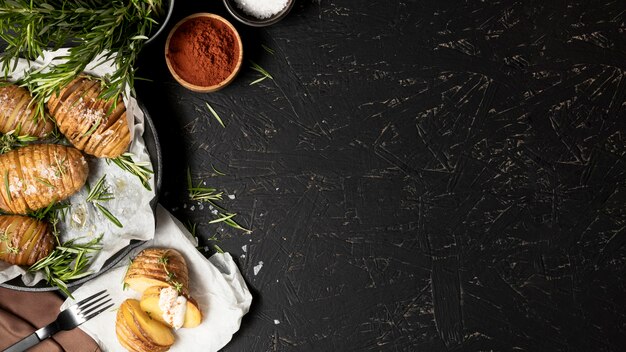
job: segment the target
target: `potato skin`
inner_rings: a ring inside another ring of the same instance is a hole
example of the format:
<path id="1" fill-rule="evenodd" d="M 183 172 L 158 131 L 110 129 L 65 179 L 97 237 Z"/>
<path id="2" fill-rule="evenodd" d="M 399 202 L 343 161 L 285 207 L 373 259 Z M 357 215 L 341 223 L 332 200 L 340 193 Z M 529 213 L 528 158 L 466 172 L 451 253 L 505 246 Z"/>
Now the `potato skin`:
<path id="1" fill-rule="evenodd" d="M 34 144 L 0 155 L 0 209 L 7 213 L 16 214 L 23 214 L 46 207 L 53 202 L 57 202 L 65 199 L 81 189 L 85 183 L 88 175 L 89 169 L 85 158 L 77 149 L 60 145 L 48 144 Z"/>
<path id="2" fill-rule="evenodd" d="M 56 243 L 48 223 L 24 216 L 14 215 L 0 215 L 0 259 L 11 264 L 30 266 L 48 255 L 53 249 Z"/>
<path id="3" fill-rule="evenodd" d="M 99 98 L 102 91 L 100 82 L 92 77 L 86 76 L 80 76 L 71 82 L 58 93 L 51 96 L 47 104 L 49 112 L 56 121 L 60 131 L 67 137 L 74 146 L 88 154 L 98 157 L 114 158 L 121 155 L 127 150 L 130 143 L 130 130 L 128 124 L 125 105 L 120 97 L 113 108 L 113 101 L 104 100 Z"/>
<path id="4" fill-rule="evenodd" d="M 160 330 L 167 335 L 158 337 L 171 342 L 163 345 L 157 343 L 151 335 L 140 322 L 139 315 L 145 315 L 146 313 L 142 311 L 137 300 L 127 299 L 120 306 L 117 313 L 115 326 L 117 339 L 123 347 L 132 352 L 161 352 L 168 351 L 170 347 L 174 342 L 174 337 L 169 329 L 164 325 Z M 153 324 L 163 325 L 155 320 L 149 320 Z M 144 322 L 151 318 L 143 316 Z"/>
<path id="5" fill-rule="evenodd" d="M 34 106 L 29 106 L 32 100 L 32 96 L 27 89 L 11 84 L 0 87 L 0 133 L 7 133 L 16 130 L 21 135 L 28 135 L 38 137 L 45 137 L 53 131 L 54 126 L 52 122 L 49 118 L 35 116 L 37 113 Z"/>
<path id="6" fill-rule="evenodd" d="M 159 286 L 164 287 L 169 286 L 173 286 L 173 282 L 181 284 L 181 294 L 189 297 L 189 281 L 187 264 L 183 256 L 177 251 L 173 249 L 157 248 L 148 248 L 138 254 L 128 268 L 124 281 L 132 289 L 141 293 L 150 286 Z"/>

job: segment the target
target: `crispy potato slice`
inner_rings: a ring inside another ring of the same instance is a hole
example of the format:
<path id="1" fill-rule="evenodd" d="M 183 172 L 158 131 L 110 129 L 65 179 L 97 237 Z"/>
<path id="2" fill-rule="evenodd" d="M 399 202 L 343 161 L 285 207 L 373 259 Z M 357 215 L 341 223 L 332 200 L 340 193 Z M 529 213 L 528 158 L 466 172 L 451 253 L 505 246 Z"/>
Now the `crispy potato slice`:
<path id="1" fill-rule="evenodd" d="M 42 116 L 37 116 L 36 110 L 31 102 L 33 97 L 27 89 L 11 84 L 0 87 L 0 133 L 7 133 L 13 131 L 19 131 L 19 135 L 28 135 L 38 137 L 44 137 L 48 135 L 53 131 L 54 125 L 50 119 Z"/>
<path id="2" fill-rule="evenodd" d="M 169 328 L 158 321 L 153 319 L 141 309 L 139 301 L 132 299 L 128 299 L 121 304 L 117 313 L 116 322 L 116 334 L 119 341 L 126 349 L 132 352 L 155 352 L 167 351 L 171 345 L 175 342 L 175 337 Z"/>
<path id="3" fill-rule="evenodd" d="M 70 196 L 82 188 L 86 181 L 89 170 L 87 162 L 81 153 L 75 148 L 51 144 L 34 144 L 0 155 L 0 209 L 8 213 L 25 215 L 30 211 L 41 209 L 55 202 L 63 200 Z"/>
<path id="4" fill-rule="evenodd" d="M 60 131 L 69 139 L 74 146 L 88 154 L 98 157 L 114 158 L 119 156 L 127 150 L 130 143 L 130 131 L 127 119 L 126 108 L 122 99 L 118 96 L 117 101 L 100 99 L 102 89 L 99 81 L 93 77 L 81 76 L 72 81 L 57 94 L 52 95 L 47 104 L 50 113 L 56 121 Z"/>

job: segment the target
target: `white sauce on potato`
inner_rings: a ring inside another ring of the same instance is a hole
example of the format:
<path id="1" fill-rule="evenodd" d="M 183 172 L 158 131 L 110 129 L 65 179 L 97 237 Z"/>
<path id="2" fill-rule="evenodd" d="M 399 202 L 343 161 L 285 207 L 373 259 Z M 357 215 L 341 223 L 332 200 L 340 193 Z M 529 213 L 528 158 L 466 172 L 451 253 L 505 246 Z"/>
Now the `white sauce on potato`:
<path id="1" fill-rule="evenodd" d="M 169 287 L 161 289 L 159 299 L 159 307 L 163 313 L 162 317 L 167 323 L 175 329 L 179 329 L 183 326 L 186 310 L 187 299 L 183 296 L 179 296 L 176 290 L 172 287 Z"/>

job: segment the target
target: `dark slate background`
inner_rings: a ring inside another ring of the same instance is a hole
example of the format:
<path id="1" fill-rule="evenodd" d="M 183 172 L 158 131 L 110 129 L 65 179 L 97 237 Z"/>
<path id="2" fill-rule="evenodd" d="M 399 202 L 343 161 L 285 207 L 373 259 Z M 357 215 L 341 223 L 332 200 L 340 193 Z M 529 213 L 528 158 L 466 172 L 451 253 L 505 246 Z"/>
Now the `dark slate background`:
<path id="1" fill-rule="evenodd" d="M 622 1 L 357 1 L 298 0 L 290 16 L 270 28 L 258 29 L 236 24 L 244 40 L 245 65 L 234 83 L 216 94 L 187 92 L 170 77 L 163 59 L 164 37 L 144 50 L 138 74 L 153 81 L 138 83 L 137 92 L 156 122 L 165 155 L 162 203 L 184 222 L 198 223 L 197 234 L 210 249 L 214 243 L 234 256 L 253 293 L 253 307 L 226 351 L 626 351 L 626 111 L 626 3 Z M 214 218 L 209 209 L 187 199 L 185 176 L 189 167 L 195 181 L 202 180 L 236 197 L 223 202 L 252 233 L 248 234 L 208 223 Z M 196 12 L 215 12 L 231 19 L 221 1 L 178 1 L 170 27 L 181 18 Z M 250 59 L 267 69 L 276 79 L 249 86 L 259 75 L 250 68 Z M 208 101 L 227 124 L 223 129 L 204 107 Z M 274 56 L 263 50 L 261 43 L 275 50 Z M 228 175 L 216 175 L 211 165 Z"/>

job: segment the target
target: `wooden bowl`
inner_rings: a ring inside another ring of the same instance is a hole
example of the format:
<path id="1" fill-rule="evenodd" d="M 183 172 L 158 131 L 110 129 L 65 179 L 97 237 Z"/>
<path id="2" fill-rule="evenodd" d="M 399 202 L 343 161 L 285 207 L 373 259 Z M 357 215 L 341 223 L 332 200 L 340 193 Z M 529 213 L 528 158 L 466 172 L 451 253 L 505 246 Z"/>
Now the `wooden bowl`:
<path id="1" fill-rule="evenodd" d="M 196 13 L 184 18 L 175 25 L 170 32 L 167 38 L 165 46 L 165 58 L 168 69 L 177 82 L 191 91 L 203 93 L 215 92 L 225 87 L 232 82 L 240 70 L 243 59 L 243 47 L 240 35 L 231 23 L 219 15 L 208 13 Z M 197 18 L 209 18 L 217 20 L 225 24 L 233 33 L 239 46 L 239 53 L 235 67 L 228 77 L 217 84 L 209 86 L 204 86 L 196 85 L 185 80 L 177 73 L 169 59 L 170 45 L 170 41 L 173 35 L 178 29 L 182 25 L 188 21 Z"/>

